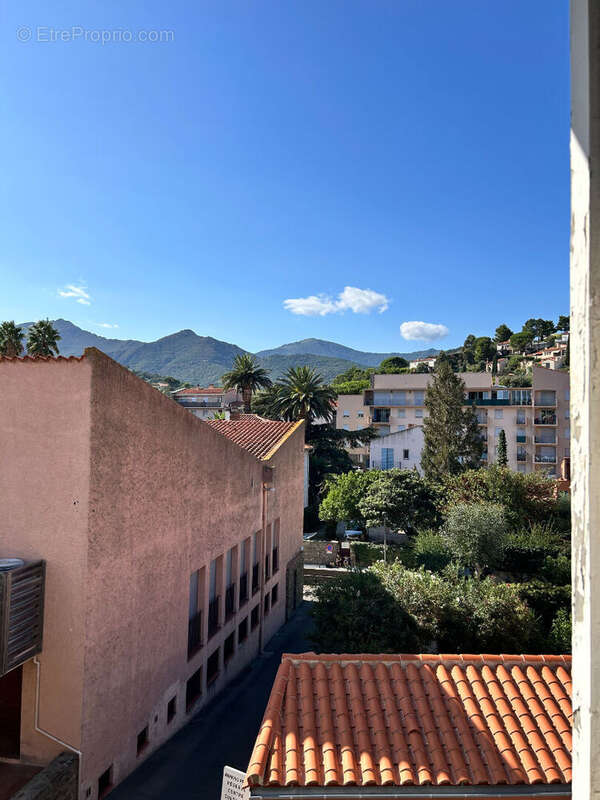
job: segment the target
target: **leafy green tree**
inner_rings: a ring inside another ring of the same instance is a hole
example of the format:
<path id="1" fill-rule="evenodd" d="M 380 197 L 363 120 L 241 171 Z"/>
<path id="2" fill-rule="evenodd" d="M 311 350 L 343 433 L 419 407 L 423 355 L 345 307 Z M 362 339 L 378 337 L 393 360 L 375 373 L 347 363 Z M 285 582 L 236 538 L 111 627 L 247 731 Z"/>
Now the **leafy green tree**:
<path id="1" fill-rule="evenodd" d="M 432 371 L 429 366 L 426 362 L 419 362 L 416 367 L 412 371 L 416 374 L 427 374 Z"/>
<path id="2" fill-rule="evenodd" d="M 447 475 L 444 481 L 447 510 L 457 503 L 473 503 L 488 502 L 500 504 L 504 507 L 509 522 L 515 530 L 539 522 L 544 522 L 557 513 L 562 500 L 556 497 L 556 482 L 537 472 L 524 474 L 493 464 L 488 469 L 467 471 L 459 475 Z"/>
<path id="3" fill-rule="evenodd" d="M 509 340 L 513 333 L 513 331 L 505 324 L 500 324 L 496 329 L 494 338 L 496 342 L 504 342 Z"/>
<path id="4" fill-rule="evenodd" d="M 510 345 L 515 350 L 521 351 L 528 347 L 531 343 L 533 341 L 534 335 L 531 329 L 524 330 L 520 332 L 512 334 L 510 338 Z"/>
<path id="5" fill-rule="evenodd" d="M 474 357 L 475 361 L 480 362 L 491 360 L 496 353 L 496 348 L 490 337 L 487 337 L 479 337 L 475 340 L 474 347 Z"/>
<path id="6" fill-rule="evenodd" d="M 501 429 L 498 437 L 497 450 L 497 462 L 498 466 L 502 467 L 506 467 L 508 463 L 507 448 L 506 436 L 504 429 Z"/>
<path id="7" fill-rule="evenodd" d="M 555 332 L 555 326 L 553 320 L 545 320 L 541 318 L 529 318 L 523 326 L 523 331 L 528 331 L 532 333 L 534 339 L 542 339 L 546 338 L 551 334 Z"/>
<path id="8" fill-rule="evenodd" d="M 14 321 L 5 321 L 0 324 L 0 355 L 11 357 L 19 356 L 23 351 L 23 343 L 24 335 L 22 329 L 16 325 Z"/>
<path id="9" fill-rule="evenodd" d="M 417 624 L 398 604 L 390 593 L 385 590 L 377 577 L 369 572 L 355 572 L 323 583 L 316 588 L 316 600 L 312 612 L 314 627 L 310 637 L 318 651 L 340 653 L 378 653 L 411 652 L 418 648 Z"/>
<path id="10" fill-rule="evenodd" d="M 405 358 L 398 356 L 394 356 L 383 360 L 378 367 L 377 372 L 383 374 L 396 374 L 409 367 L 409 363 Z"/>
<path id="11" fill-rule="evenodd" d="M 374 368 L 363 368 L 356 366 L 352 366 L 345 371 L 334 378 L 332 382 L 332 386 L 337 387 L 337 385 L 346 383 L 352 381 L 369 381 L 370 375 L 374 372 Z"/>
<path id="12" fill-rule="evenodd" d="M 325 482 L 324 496 L 319 509 L 319 518 L 324 521 L 331 522 L 347 521 L 366 531 L 366 523 L 359 504 L 365 495 L 370 485 L 379 478 L 380 473 L 372 470 L 364 471 L 354 470 L 342 474 L 330 476 Z"/>
<path id="13" fill-rule="evenodd" d="M 556 331 L 560 331 L 567 332 L 570 330 L 570 317 L 565 315 L 560 315 L 556 324 Z"/>
<path id="14" fill-rule="evenodd" d="M 463 345 L 463 356 L 466 364 L 473 364 L 475 360 L 474 351 L 475 344 L 476 338 L 473 334 L 469 334 L 466 338 Z"/>
<path id="15" fill-rule="evenodd" d="M 479 430 L 474 408 L 470 406 L 463 408 L 465 401 L 465 386 L 462 380 L 452 372 L 450 365 L 445 361 L 436 366 L 435 376 L 427 388 L 424 403 L 429 413 L 424 422 L 424 445 L 422 453 L 421 465 L 428 480 L 439 481 L 447 474 L 454 474 L 479 466 L 484 446 Z"/>
<path id="16" fill-rule="evenodd" d="M 268 376 L 268 370 L 261 367 L 255 357 L 249 354 L 242 354 L 235 357 L 232 369 L 222 376 L 223 386 L 225 390 L 229 390 L 234 389 L 241 392 L 243 400 L 245 413 L 250 413 L 251 409 L 251 402 L 253 393 L 260 389 L 264 389 L 271 386 L 271 381 Z"/>
<path id="17" fill-rule="evenodd" d="M 278 390 L 275 400 L 275 410 L 280 418 L 287 420 L 305 419 L 308 426 L 319 419 L 329 422 L 333 419 L 335 412 L 335 401 L 337 396 L 335 390 L 325 384 L 321 376 L 313 369 L 307 366 L 300 366 L 288 369 L 284 376 L 278 383 Z"/>
<path id="18" fill-rule="evenodd" d="M 456 504 L 449 509 L 443 529 L 453 560 L 465 567 L 471 568 L 478 577 L 485 568 L 496 566 L 500 561 L 507 538 L 508 526 L 503 506 L 498 504 L 481 503 L 479 504 Z"/>
<path id="19" fill-rule="evenodd" d="M 436 491 L 414 470 L 391 469 L 380 472 L 378 479 L 370 483 L 358 506 L 367 527 L 389 527 L 403 530 L 408 533 L 415 533 L 417 527 L 429 527 L 440 522 L 437 504 L 439 499 Z"/>
<path id="20" fill-rule="evenodd" d="M 360 394 L 371 385 L 369 380 L 354 380 L 341 383 L 332 384 L 332 387 L 335 391 L 337 395 Z"/>
<path id="21" fill-rule="evenodd" d="M 36 357 L 46 357 L 60 354 L 59 353 L 58 341 L 62 338 L 48 318 L 37 322 L 29 327 L 27 339 L 27 350 L 29 355 Z"/>

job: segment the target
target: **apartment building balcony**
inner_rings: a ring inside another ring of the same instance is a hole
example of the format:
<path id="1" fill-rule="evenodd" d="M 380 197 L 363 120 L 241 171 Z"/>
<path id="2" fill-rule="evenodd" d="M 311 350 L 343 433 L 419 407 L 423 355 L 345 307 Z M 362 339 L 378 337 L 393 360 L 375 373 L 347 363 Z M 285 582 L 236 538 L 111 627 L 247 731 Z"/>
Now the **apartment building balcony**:
<path id="1" fill-rule="evenodd" d="M 556 464 L 556 455 L 547 455 L 535 454 L 535 463 L 550 464 Z"/>
<path id="2" fill-rule="evenodd" d="M 557 426 L 557 419 L 556 414 L 543 414 L 541 415 L 537 415 L 534 419 L 534 425 L 539 426 Z"/>
<path id="3" fill-rule="evenodd" d="M 517 462 L 523 463 L 528 461 L 530 460 L 530 456 L 527 452 L 523 452 L 521 453 L 517 453 L 517 454 L 516 458 Z"/>
<path id="4" fill-rule="evenodd" d="M 218 409 L 222 408 L 223 404 L 221 401 L 197 401 L 182 399 L 178 399 L 177 402 L 182 406 L 186 408 L 213 408 Z"/>
<path id="5" fill-rule="evenodd" d="M 534 439 L 535 444 L 540 445 L 556 445 L 556 430 L 552 429 L 535 434 Z"/>
<path id="6" fill-rule="evenodd" d="M 556 393 L 554 390 L 550 391 L 540 390 L 535 393 L 535 407 L 543 407 L 556 408 Z"/>
<path id="7" fill-rule="evenodd" d="M 42 644 L 45 582 L 45 561 L 25 562 L 20 559 L 0 559 L 0 677 L 42 651 Z"/>
<path id="8" fill-rule="evenodd" d="M 390 420 L 390 409 L 383 409 L 377 408 L 372 411 L 372 418 L 371 420 L 372 424 L 389 424 Z"/>
<path id="9" fill-rule="evenodd" d="M 510 406 L 510 399 L 499 399 L 495 398 L 481 399 L 475 399 L 466 397 L 464 401 L 464 405 L 478 406 L 476 407 L 487 406 Z"/>

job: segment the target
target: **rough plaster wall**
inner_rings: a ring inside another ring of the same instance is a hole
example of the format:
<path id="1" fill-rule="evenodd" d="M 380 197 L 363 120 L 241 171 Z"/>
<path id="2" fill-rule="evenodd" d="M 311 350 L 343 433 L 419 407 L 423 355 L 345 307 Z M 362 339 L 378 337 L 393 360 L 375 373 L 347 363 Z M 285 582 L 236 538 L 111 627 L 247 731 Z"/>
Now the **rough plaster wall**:
<path id="1" fill-rule="evenodd" d="M 571 140 L 571 372 L 572 376 L 571 399 L 573 543 L 574 695 L 574 737 L 573 748 L 574 770 L 573 796 L 581 800 L 600 797 L 600 711 L 598 698 L 600 682 L 600 552 L 596 541 L 600 531 L 600 366 L 598 358 L 600 342 L 600 257 L 598 243 L 600 236 L 600 181 L 598 177 L 600 138 L 599 111 L 600 73 L 600 5 L 582 0 L 571 0 L 572 123 Z"/>

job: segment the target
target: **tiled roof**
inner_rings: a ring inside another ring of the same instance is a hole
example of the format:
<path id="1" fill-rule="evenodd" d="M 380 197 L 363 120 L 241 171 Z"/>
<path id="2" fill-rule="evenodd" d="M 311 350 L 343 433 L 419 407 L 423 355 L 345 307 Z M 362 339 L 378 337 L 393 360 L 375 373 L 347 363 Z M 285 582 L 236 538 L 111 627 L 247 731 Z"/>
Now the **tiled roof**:
<path id="1" fill-rule="evenodd" d="M 0 360 L 4 361 L 21 362 L 45 362 L 52 361 L 50 362 L 67 361 L 82 361 L 85 357 L 84 355 L 78 356 L 64 356 L 60 355 L 56 356 L 32 356 L 28 355 L 11 357 L 9 356 L 0 355 Z"/>
<path id="2" fill-rule="evenodd" d="M 241 414 L 234 419 L 226 420 L 207 420 L 207 424 L 228 438 L 260 459 L 266 459 L 273 449 L 294 430 L 302 424 L 302 422 L 286 422 L 269 420 L 253 414 Z"/>
<path id="3" fill-rule="evenodd" d="M 182 396 L 186 395 L 207 394 L 224 394 L 225 390 L 221 387 L 210 386 L 205 388 L 199 387 L 194 387 L 179 389 L 172 393 L 175 395 Z"/>
<path id="4" fill-rule="evenodd" d="M 428 785 L 438 786 L 566 784 L 571 781 L 571 728 L 572 722 L 570 656 L 453 655 L 283 655 L 246 775 L 250 785 L 299 786 L 393 786 Z"/>

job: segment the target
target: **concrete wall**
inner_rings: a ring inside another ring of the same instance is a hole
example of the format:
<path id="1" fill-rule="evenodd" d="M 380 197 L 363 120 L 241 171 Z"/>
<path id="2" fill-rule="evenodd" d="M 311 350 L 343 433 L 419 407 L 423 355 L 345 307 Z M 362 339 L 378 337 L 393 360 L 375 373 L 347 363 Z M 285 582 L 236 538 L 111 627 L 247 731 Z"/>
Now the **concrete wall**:
<path id="1" fill-rule="evenodd" d="M 0 380 L 2 403 L 0 418 L 0 502 L 2 509 L 0 524 L 0 555 L 46 560 L 46 577 L 43 651 L 38 657 L 39 667 L 30 660 L 23 667 L 23 701 L 21 756 L 26 762 L 44 764 L 63 750 L 64 746 L 36 730 L 37 684 L 39 679 L 38 727 L 78 750 L 81 744 L 81 703 L 83 682 L 84 580 L 86 565 L 88 506 L 90 471 L 90 420 L 91 366 L 88 361 L 75 359 L 41 360 L 0 360 Z"/>
<path id="2" fill-rule="evenodd" d="M 78 800 L 78 757 L 72 753 L 63 753 L 58 756 L 14 795 L 10 800 Z"/>
<path id="3" fill-rule="evenodd" d="M 574 686 L 573 797 L 584 800 L 600 796 L 600 551 L 598 544 L 600 519 L 600 381 L 600 4 L 586 0 L 571 0 L 571 86 L 572 108 L 571 151 L 571 367 L 574 377 L 571 399 L 573 620 L 573 676 Z"/>
<path id="4" fill-rule="evenodd" d="M 421 455 L 424 442 L 423 429 L 419 425 L 411 428 L 380 437 L 372 442 L 370 446 L 370 469 L 378 469 L 382 468 L 382 448 L 393 448 L 393 468 L 420 470 Z M 408 459 L 404 458 L 404 450 L 408 450 Z"/>
<path id="5" fill-rule="evenodd" d="M 23 669 L 23 755 L 35 763 L 46 763 L 67 746 L 81 750 L 80 797 L 96 800 L 99 776 L 111 767 L 113 783 L 118 783 L 150 753 L 184 724 L 258 653 L 261 641 L 266 642 L 286 619 L 287 563 L 301 564 L 304 475 L 304 428 L 299 426 L 269 459 L 271 491 L 265 490 L 265 464 L 98 351 L 88 350 L 83 359 L 0 361 L 0 380 L 3 396 L 0 492 L 5 513 L 0 531 L 1 554 L 47 559 L 45 632 L 39 672 L 31 660 Z M 261 590 L 225 620 L 225 564 L 227 551 L 233 548 L 233 582 L 238 586 L 242 542 L 259 532 Z M 206 574 L 198 603 L 203 612 L 203 645 L 188 661 L 189 577 L 198 569 Z M 218 559 L 219 630 L 208 641 L 209 572 L 211 560 Z M 186 709 L 186 681 L 200 668 L 202 695 L 190 710 Z M 40 680 L 39 724 L 59 742 L 34 731 L 38 676 Z M 219 651 L 217 679 L 207 682 L 207 659 Z M 272 551 L 274 531 L 279 529 L 279 570 L 272 574 Z M 137 754 L 137 736 L 148 727 L 148 745 Z M 248 617 L 248 639 L 239 642 L 239 623 Z M 233 634 L 234 653 L 224 661 L 224 642 Z M 175 697 L 177 710 L 174 719 L 167 721 L 167 704 Z M 251 631 L 250 612 L 258 605 L 260 624 Z M 43 403 L 22 402 L 23 395 L 42 397 Z M 265 616 L 265 596 L 278 598 Z M 270 571 L 265 583 L 265 555 L 269 555 Z"/>

